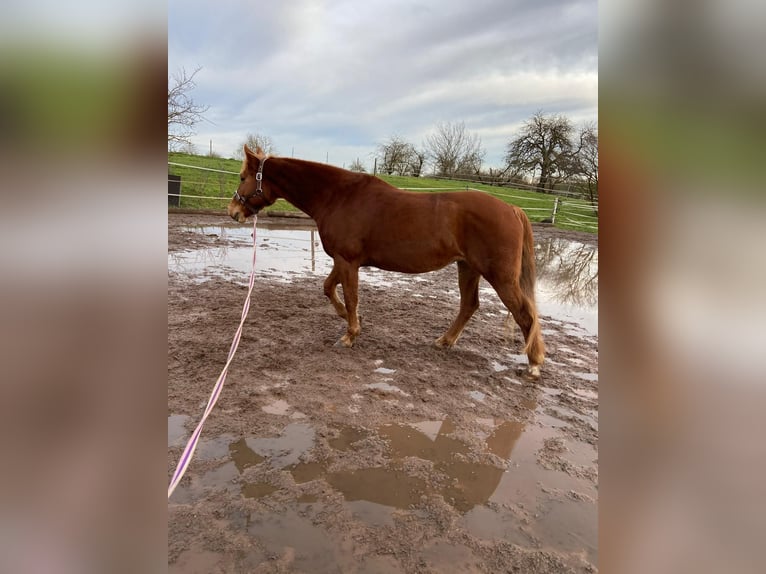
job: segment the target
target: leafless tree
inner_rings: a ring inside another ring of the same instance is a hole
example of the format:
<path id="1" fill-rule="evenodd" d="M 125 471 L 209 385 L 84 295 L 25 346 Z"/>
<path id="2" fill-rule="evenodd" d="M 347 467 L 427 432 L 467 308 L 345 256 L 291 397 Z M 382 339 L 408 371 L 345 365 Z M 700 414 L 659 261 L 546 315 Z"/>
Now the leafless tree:
<path id="1" fill-rule="evenodd" d="M 594 123 L 587 123 L 581 130 L 579 136 L 579 146 L 577 157 L 578 174 L 583 177 L 587 185 L 588 196 L 591 203 L 595 205 L 598 200 L 598 126 Z"/>
<path id="2" fill-rule="evenodd" d="M 474 174 L 480 171 L 485 153 L 478 134 L 472 134 L 466 130 L 464 122 L 452 123 L 438 123 L 434 134 L 428 135 L 425 146 L 434 166 L 437 175 L 450 176 L 460 174 Z"/>
<path id="3" fill-rule="evenodd" d="M 573 127 L 569 119 L 561 115 L 546 116 L 542 111 L 538 111 L 522 127 L 520 135 L 508 144 L 506 160 L 513 174 L 525 173 L 533 176 L 539 171 L 539 187 L 544 190 L 551 190 L 557 179 L 561 179 L 572 175 L 575 163 L 576 149 L 572 146 L 571 138 Z"/>
<path id="4" fill-rule="evenodd" d="M 198 155 L 197 147 L 191 142 L 187 142 L 180 146 L 179 151 L 191 155 Z"/>
<path id="5" fill-rule="evenodd" d="M 278 153 L 270 136 L 257 133 L 248 133 L 246 138 L 233 153 L 233 157 L 236 159 L 244 159 L 243 145 L 247 145 L 250 149 L 254 151 L 259 147 L 265 154 L 274 154 Z"/>
<path id="6" fill-rule="evenodd" d="M 379 144 L 377 152 L 382 161 L 380 165 L 380 172 L 389 175 L 411 175 L 417 177 L 420 175 L 425 162 L 426 156 L 424 151 L 416 149 L 414 145 L 397 136 L 392 136 L 385 143 Z"/>
<path id="7" fill-rule="evenodd" d="M 366 170 L 364 166 L 359 159 L 358 157 L 354 162 L 352 162 L 348 169 L 353 172 L 364 173 L 366 173 Z"/>
<path id="8" fill-rule="evenodd" d="M 189 138 L 195 134 L 194 127 L 198 122 L 204 119 L 203 114 L 208 110 L 210 106 L 203 106 L 196 103 L 189 93 L 196 87 L 194 78 L 202 67 L 198 67 L 189 75 L 183 68 L 168 79 L 168 148 L 175 148 L 191 143 Z"/>
<path id="9" fill-rule="evenodd" d="M 427 152 L 422 149 L 413 148 L 410 161 L 411 169 L 411 175 L 415 177 L 420 177 L 424 168 L 427 157 Z"/>

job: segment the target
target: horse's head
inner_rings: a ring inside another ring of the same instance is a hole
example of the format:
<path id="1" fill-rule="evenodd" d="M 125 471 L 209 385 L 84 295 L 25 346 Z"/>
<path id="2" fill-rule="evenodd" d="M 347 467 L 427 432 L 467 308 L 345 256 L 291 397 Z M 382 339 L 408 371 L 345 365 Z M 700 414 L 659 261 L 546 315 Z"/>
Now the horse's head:
<path id="1" fill-rule="evenodd" d="M 234 219 L 241 223 L 245 222 L 246 218 L 257 213 L 264 207 L 273 204 L 275 199 L 264 193 L 262 186 L 263 167 L 267 158 L 259 146 L 254 153 L 245 144 L 244 149 L 244 158 L 240 174 L 240 183 L 228 207 L 228 214 Z"/>

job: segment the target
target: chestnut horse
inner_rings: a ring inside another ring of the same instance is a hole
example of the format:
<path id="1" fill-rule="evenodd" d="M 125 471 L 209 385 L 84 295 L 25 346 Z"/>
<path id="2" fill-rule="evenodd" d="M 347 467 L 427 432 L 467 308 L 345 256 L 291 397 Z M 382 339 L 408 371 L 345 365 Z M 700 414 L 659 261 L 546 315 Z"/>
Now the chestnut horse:
<path id="1" fill-rule="evenodd" d="M 535 274 L 534 247 L 530 221 L 522 210 L 481 192 L 414 193 L 398 189 L 373 176 L 352 172 L 328 165 L 296 159 L 267 156 L 258 148 L 254 153 L 246 145 L 239 186 L 228 207 L 228 214 L 240 223 L 281 197 L 315 219 L 324 250 L 335 263 L 324 284 L 324 291 L 340 317 L 347 320 L 348 329 L 339 342 L 350 348 L 360 333 L 358 313 L 358 271 L 361 266 L 372 266 L 387 270 L 408 273 L 431 272 L 457 261 L 460 298 L 459 313 L 447 331 L 435 341 L 437 346 L 450 347 L 456 342 L 467 322 L 479 306 L 479 281 L 482 276 L 490 283 L 521 328 L 525 339 L 529 376 L 539 377 L 545 351 L 534 296 Z M 344 301 L 337 294 L 337 284 L 342 284 Z"/>

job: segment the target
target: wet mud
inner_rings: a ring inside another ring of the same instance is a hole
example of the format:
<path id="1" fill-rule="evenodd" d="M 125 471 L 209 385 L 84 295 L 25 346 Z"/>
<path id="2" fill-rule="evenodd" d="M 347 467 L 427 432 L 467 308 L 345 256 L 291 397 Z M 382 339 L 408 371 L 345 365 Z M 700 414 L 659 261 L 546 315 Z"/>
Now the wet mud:
<path id="1" fill-rule="evenodd" d="M 353 350 L 333 346 L 346 329 L 321 291 L 330 264 L 306 221 L 281 222 L 265 218 L 258 230 L 258 271 L 248 321 L 219 402 L 206 424 L 195 457 L 168 506 L 168 560 L 170 572 L 597 572 L 598 408 L 597 246 L 594 236 L 535 226 L 539 281 L 538 298 L 548 355 L 539 382 L 526 381 L 520 374 L 526 364 L 520 332 L 505 327 L 506 310 L 487 284 L 482 282 L 481 305 L 455 347 L 447 351 L 432 345 L 454 319 L 459 299 L 455 266 L 417 277 L 366 269 L 360 276 L 361 334 Z M 200 415 L 225 360 L 241 311 L 252 254 L 251 226 L 231 225 L 221 216 L 168 215 L 168 479 Z"/>

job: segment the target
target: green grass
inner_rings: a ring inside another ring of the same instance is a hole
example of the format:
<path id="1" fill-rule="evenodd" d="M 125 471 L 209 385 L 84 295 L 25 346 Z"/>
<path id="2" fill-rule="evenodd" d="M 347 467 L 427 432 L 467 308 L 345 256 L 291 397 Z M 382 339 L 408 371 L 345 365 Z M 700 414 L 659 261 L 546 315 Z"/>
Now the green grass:
<path id="1" fill-rule="evenodd" d="M 181 176 L 181 194 L 205 196 L 204 198 L 180 197 L 180 207 L 208 209 L 225 209 L 239 183 L 240 160 L 217 158 L 170 152 L 167 157 L 169 162 L 233 172 L 229 174 L 168 165 L 168 173 Z M 441 188 L 444 192 L 450 189 L 463 190 L 467 187 L 484 191 L 506 202 L 520 207 L 525 210 L 533 222 L 538 222 L 550 216 L 553 208 L 554 196 L 513 188 L 504 188 L 468 182 L 427 178 L 383 175 L 379 178 L 399 188 L 421 189 L 425 193 L 437 191 L 423 188 Z M 557 215 L 556 227 L 597 233 L 598 228 L 580 223 L 567 222 L 566 219 L 581 220 L 577 215 L 592 214 L 592 210 L 577 209 L 578 205 L 587 206 L 587 201 L 566 199 L 562 204 Z M 295 207 L 281 199 L 265 211 L 298 211 Z"/>
<path id="2" fill-rule="evenodd" d="M 168 165 L 168 174 L 181 175 L 181 195 L 205 196 L 205 198 L 180 197 L 180 207 L 196 209 L 225 209 L 228 203 L 239 185 L 239 174 L 242 164 L 241 160 L 208 157 L 180 153 L 168 152 L 168 161 L 170 162 L 231 172 L 232 174 L 207 171 L 173 165 Z M 286 211 L 300 211 L 287 202 L 280 199 L 265 210 Z"/>

